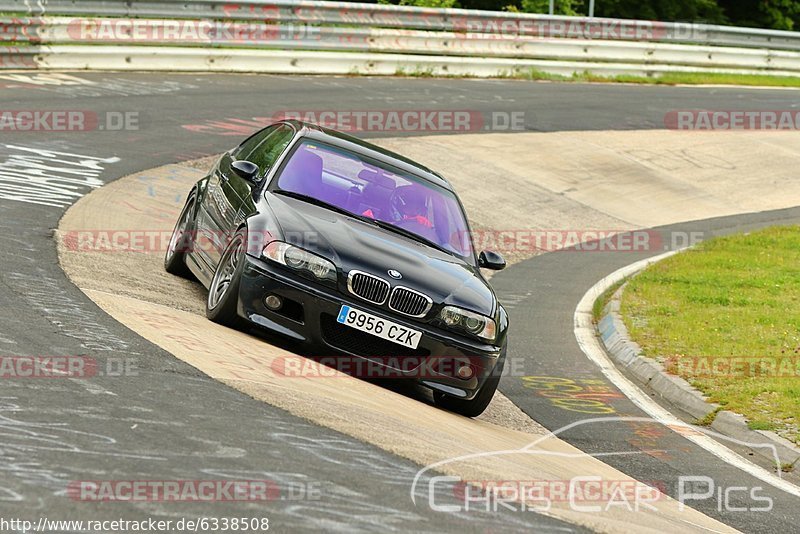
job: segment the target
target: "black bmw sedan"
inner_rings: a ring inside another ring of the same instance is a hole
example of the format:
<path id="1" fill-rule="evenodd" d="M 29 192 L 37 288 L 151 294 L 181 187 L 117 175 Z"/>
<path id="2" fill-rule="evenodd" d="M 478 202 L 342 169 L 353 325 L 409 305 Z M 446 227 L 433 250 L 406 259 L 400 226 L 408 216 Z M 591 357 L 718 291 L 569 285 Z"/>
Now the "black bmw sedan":
<path id="1" fill-rule="evenodd" d="M 351 359 L 369 363 L 369 369 L 417 382 L 431 389 L 438 406 L 470 417 L 482 414 L 495 393 L 505 360 L 508 316 L 479 269 L 504 269 L 505 261 L 493 252 L 475 252 L 462 205 L 449 183 L 440 175 L 404 157 L 345 134 L 298 121 L 282 121 L 257 132 L 218 160 L 209 175 L 194 185 L 178 220 L 164 261 L 167 272 L 195 277 L 208 288 L 207 315 L 212 321 L 231 326 L 245 322 L 291 338 L 343 361 Z"/>

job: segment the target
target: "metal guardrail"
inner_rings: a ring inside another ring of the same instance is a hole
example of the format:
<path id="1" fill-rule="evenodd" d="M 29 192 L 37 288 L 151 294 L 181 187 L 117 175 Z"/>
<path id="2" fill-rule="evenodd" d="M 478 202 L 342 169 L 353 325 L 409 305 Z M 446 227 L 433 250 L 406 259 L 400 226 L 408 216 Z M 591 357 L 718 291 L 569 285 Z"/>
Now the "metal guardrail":
<path id="1" fill-rule="evenodd" d="M 800 54 L 792 52 L 720 47 L 696 46 L 641 42 L 627 42 L 494 36 L 487 38 L 486 34 L 463 34 L 447 32 L 340 27 L 305 28 L 298 33 L 293 29 L 277 25 L 230 22 L 222 24 L 210 21 L 192 24 L 192 34 L 184 32 L 187 23 L 172 20 L 44 17 L 18 19 L 0 17 L 0 40 L 42 44 L 141 45 L 156 46 L 265 48 L 295 50 L 335 51 L 477 57 L 493 57 L 663 65 L 776 70 L 800 72 Z"/>
<path id="2" fill-rule="evenodd" d="M 438 9 L 401 6 L 306 0 L 252 0 L 225 2 L 217 0 L 146 0 L 142 1 L 116 0 L 0 0 L 0 12 L 39 16 L 52 15 L 107 16 L 153 18 L 174 18 L 270 21 L 280 23 L 300 23 L 465 32 L 556 38 L 581 38 L 611 40 L 626 40 L 800 51 L 800 32 L 795 32 L 686 23 L 570 17 L 455 9 Z"/>
<path id="3" fill-rule="evenodd" d="M 36 67 L 44 69 L 67 70 L 89 69 L 123 71 L 246 72 L 294 74 L 334 74 L 338 75 L 361 74 L 376 75 L 419 74 L 443 76 L 466 76 L 481 77 L 523 75 L 532 69 L 566 76 L 585 71 L 607 76 L 625 75 L 642 76 L 681 72 L 714 72 L 748 74 L 758 74 L 758 69 L 706 67 L 675 65 L 585 61 L 566 61 L 547 59 L 530 59 L 365 53 L 360 52 L 346 53 L 336 52 L 251 49 L 219 49 L 151 46 L 123 46 L 41 45 L 34 48 Z M 775 75 L 793 75 L 797 72 L 775 71 Z M 4 51 L 0 47 L 0 58 Z"/>
<path id="4" fill-rule="evenodd" d="M 0 47 L 0 70 L 7 69 L 17 70 L 22 69 L 35 69 L 39 66 L 36 60 L 37 55 L 41 51 L 35 47 Z"/>
<path id="5" fill-rule="evenodd" d="M 349 72 L 385 72 L 386 68 L 374 69 L 376 62 L 399 70 L 443 74 L 467 74 L 485 76 L 516 74 L 531 68 L 564 75 L 587 71 L 603 75 L 624 74 L 653 75 L 674 71 L 732 72 L 797 76 L 800 72 L 800 33 L 686 24 L 559 17 L 450 9 L 442 10 L 396 6 L 313 1 L 253 0 L 228 5 L 214 0 L 155 1 L 91 0 L 0 0 L 0 12 L 19 12 L 27 15 L 0 17 L 0 42 L 19 44 L 19 48 L 0 49 L 0 68 L 97 68 L 90 58 L 109 66 L 113 47 L 158 47 L 191 64 L 191 71 L 215 68 L 223 55 L 208 49 L 259 49 L 264 57 L 274 57 L 277 50 L 295 55 L 289 66 L 315 64 L 315 72 L 332 70 L 308 59 L 324 57 L 336 64 L 332 71 L 339 73 L 344 64 L 351 64 Z M 273 72 L 282 61 L 272 61 L 266 70 L 240 57 L 234 70 Z M 141 58 L 153 57 L 144 49 L 131 55 Z M 719 46 L 719 41 L 745 43 L 741 46 Z M 347 63 L 358 52 L 367 60 Z M 68 53 L 77 55 L 76 62 L 60 57 Z M 335 53 L 351 57 L 336 58 Z M 282 72 L 297 72 L 293 67 Z"/>

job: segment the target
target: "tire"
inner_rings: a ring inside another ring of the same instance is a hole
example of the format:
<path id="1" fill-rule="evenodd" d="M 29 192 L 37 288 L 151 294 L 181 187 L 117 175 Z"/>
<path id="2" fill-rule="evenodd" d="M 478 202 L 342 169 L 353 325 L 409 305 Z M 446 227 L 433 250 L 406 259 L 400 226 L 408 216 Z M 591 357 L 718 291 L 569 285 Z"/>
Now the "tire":
<path id="1" fill-rule="evenodd" d="M 245 257 L 247 237 L 245 230 L 239 230 L 234 235 L 222 255 L 209 288 L 209 292 L 206 304 L 206 317 L 212 321 L 226 326 L 235 327 L 239 325 L 241 321 L 238 315 L 238 303 L 241 274 L 245 263 Z"/>
<path id="2" fill-rule="evenodd" d="M 504 367 L 506 350 L 504 348 L 498 362 L 490 377 L 486 381 L 475 397 L 470 400 L 459 399 L 455 397 L 438 392 L 434 392 L 434 399 L 435 405 L 446 410 L 471 418 L 476 417 L 483 413 L 490 403 L 498 387 L 501 375 Z"/>
<path id="3" fill-rule="evenodd" d="M 191 225 L 192 214 L 196 200 L 196 195 L 192 191 L 183 209 L 174 228 L 164 260 L 164 267 L 167 272 L 174 275 L 189 279 L 195 279 L 187 266 L 185 257 L 186 253 L 192 247 L 192 223 Z"/>

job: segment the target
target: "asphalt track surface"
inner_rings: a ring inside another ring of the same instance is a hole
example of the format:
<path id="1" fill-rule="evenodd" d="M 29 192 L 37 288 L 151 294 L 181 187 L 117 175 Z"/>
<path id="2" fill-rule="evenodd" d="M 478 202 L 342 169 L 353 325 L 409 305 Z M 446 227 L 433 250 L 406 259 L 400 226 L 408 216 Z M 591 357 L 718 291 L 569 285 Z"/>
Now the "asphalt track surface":
<path id="1" fill-rule="evenodd" d="M 636 252 L 567 250 L 535 257 L 495 276 L 492 282 L 501 299 L 507 302 L 514 323 L 526 325 L 509 342 L 509 356 L 525 359 L 525 377 L 506 376 L 500 389 L 521 409 L 564 440 L 638 480 L 651 482 L 673 497 L 678 498 L 680 477 L 707 477 L 714 480 L 716 490 L 745 486 L 747 491 L 732 491 L 727 499 L 718 495 L 685 502 L 696 509 L 744 532 L 773 532 L 792 531 L 797 528 L 797 498 L 775 489 L 729 465 L 660 424 L 629 420 L 649 417 L 614 386 L 580 349 L 573 331 L 575 308 L 588 289 L 605 276 L 636 261 L 660 254 L 671 245 L 673 237 L 680 242 L 687 233 L 703 239 L 775 225 L 800 223 L 800 207 L 671 225 L 654 229 L 652 250 Z M 749 450 L 730 441 L 718 440 L 751 461 L 775 472 L 776 466 L 751 455 Z M 750 511 L 763 505 L 748 492 L 758 487 L 757 495 L 773 498 L 773 509 L 768 513 Z M 663 403 L 676 415 L 682 416 L 680 409 Z M 641 388 L 654 397 L 655 393 L 640 383 Z M 693 418 L 684 416 L 683 420 L 692 424 Z"/>
<path id="2" fill-rule="evenodd" d="M 52 233 L 65 207 L 0 200 L 0 243 L 4 252 L 0 277 L 0 352 L 4 355 L 90 355 L 102 361 L 128 356 L 137 359 L 138 376 L 58 380 L 3 381 L 0 408 L 3 485 L 0 489 L 1 517 L 101 519 L 123 517 L 268 516 L 276 529 L 460 531 L 571 530 L 571 526 L 531 513 L 448 515 L 413 506 L 407 493 L 417 466 L 341 434 L 307 423 L 212 381 L 111 320 L 67 280 L 58 265 Z M 120 160 L 103 163 L 102 182 L 162 164 L 216 153 L 235 145 L 243 134 L 219 135 L 210 122 L 266 117 L 284 110 L 464 109 L 490 113 L 525 112 L 525 129 L 537 131 L 663 128 L 664 113 L 678 109 L 790 109 L 797 103 L 792 92 L 709 88 L 672 88 L 500 81 L 203 75 L 100 74 L 75 74 L 93 84 L 35 84 L 36 80 L 0 76 L 0 109 L 139 112 L 139 130 L 56 133 L 1 133 L 0 163 L 25 154 L 21 146 Z M 597 380 L 599 373 L 578 349 L 571 328 L 574 309 L 584 291 L 614 269 L 652 253 L 547 254 L 509 269 L 493 282 L 510 305 L 513 322 L 531 327 L 514 331 L 510 355 L 526 358 L 526 374 L 576 380 Z M 279 500 L 270 504 L 226 503 L 206 507 L 169 503 L 75 503 L 63 491 L 69 481 L 92 479 L 200 479 L 204 478 L 273 479 L 287 487 L 320 484 L 322 499 Z M 673 496 L 675 479 L 682 474 L 711 476 L 719 486 L 761 485 L 674 435 L 655 436 L 630 426 L 606 424 L 577 429 L 561 436 L 589 454 L 657 449 L 660 453 L 602 457 L 603 461 L 640 480 L 662 481 Z M 796 499 L 766 487 L 776 506 L 771 513 L 720 512 L 711 500 L 696 505 L 700 511 L 747 532 L 792 531 L 799 522 Z M 559 408 L 514 377 L 507 377 L 500 387 L 516 404 L 552 431 L 588 415 Z M 724 233 L 781 219 L 795 222 L 800 214 L 742 216 L 698 223 L 690 228 Z M 605 395 L 617 415 L 642 415 L 610 385 Z"/>

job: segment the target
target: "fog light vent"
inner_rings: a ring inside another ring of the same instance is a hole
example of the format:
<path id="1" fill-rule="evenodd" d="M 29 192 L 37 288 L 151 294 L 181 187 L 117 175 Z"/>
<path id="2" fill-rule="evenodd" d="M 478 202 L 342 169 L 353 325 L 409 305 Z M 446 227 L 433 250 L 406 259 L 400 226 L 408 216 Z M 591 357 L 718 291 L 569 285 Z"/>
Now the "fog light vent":
<path id="1" fill-rule="evenodd" d="M 466 364 L 460 366 L 457 371 L 457 375 L 459 379 L 467 380 L 473 377 L 474 371 L 471 365 Z"/>
<path id="2" fill-rule="evenodd" d="M 274 311 L 280 309 L 283 303 L 282 299 L 276 295 L 267 295 L 264 300 L 266 306 L 270 309 Z"/>

